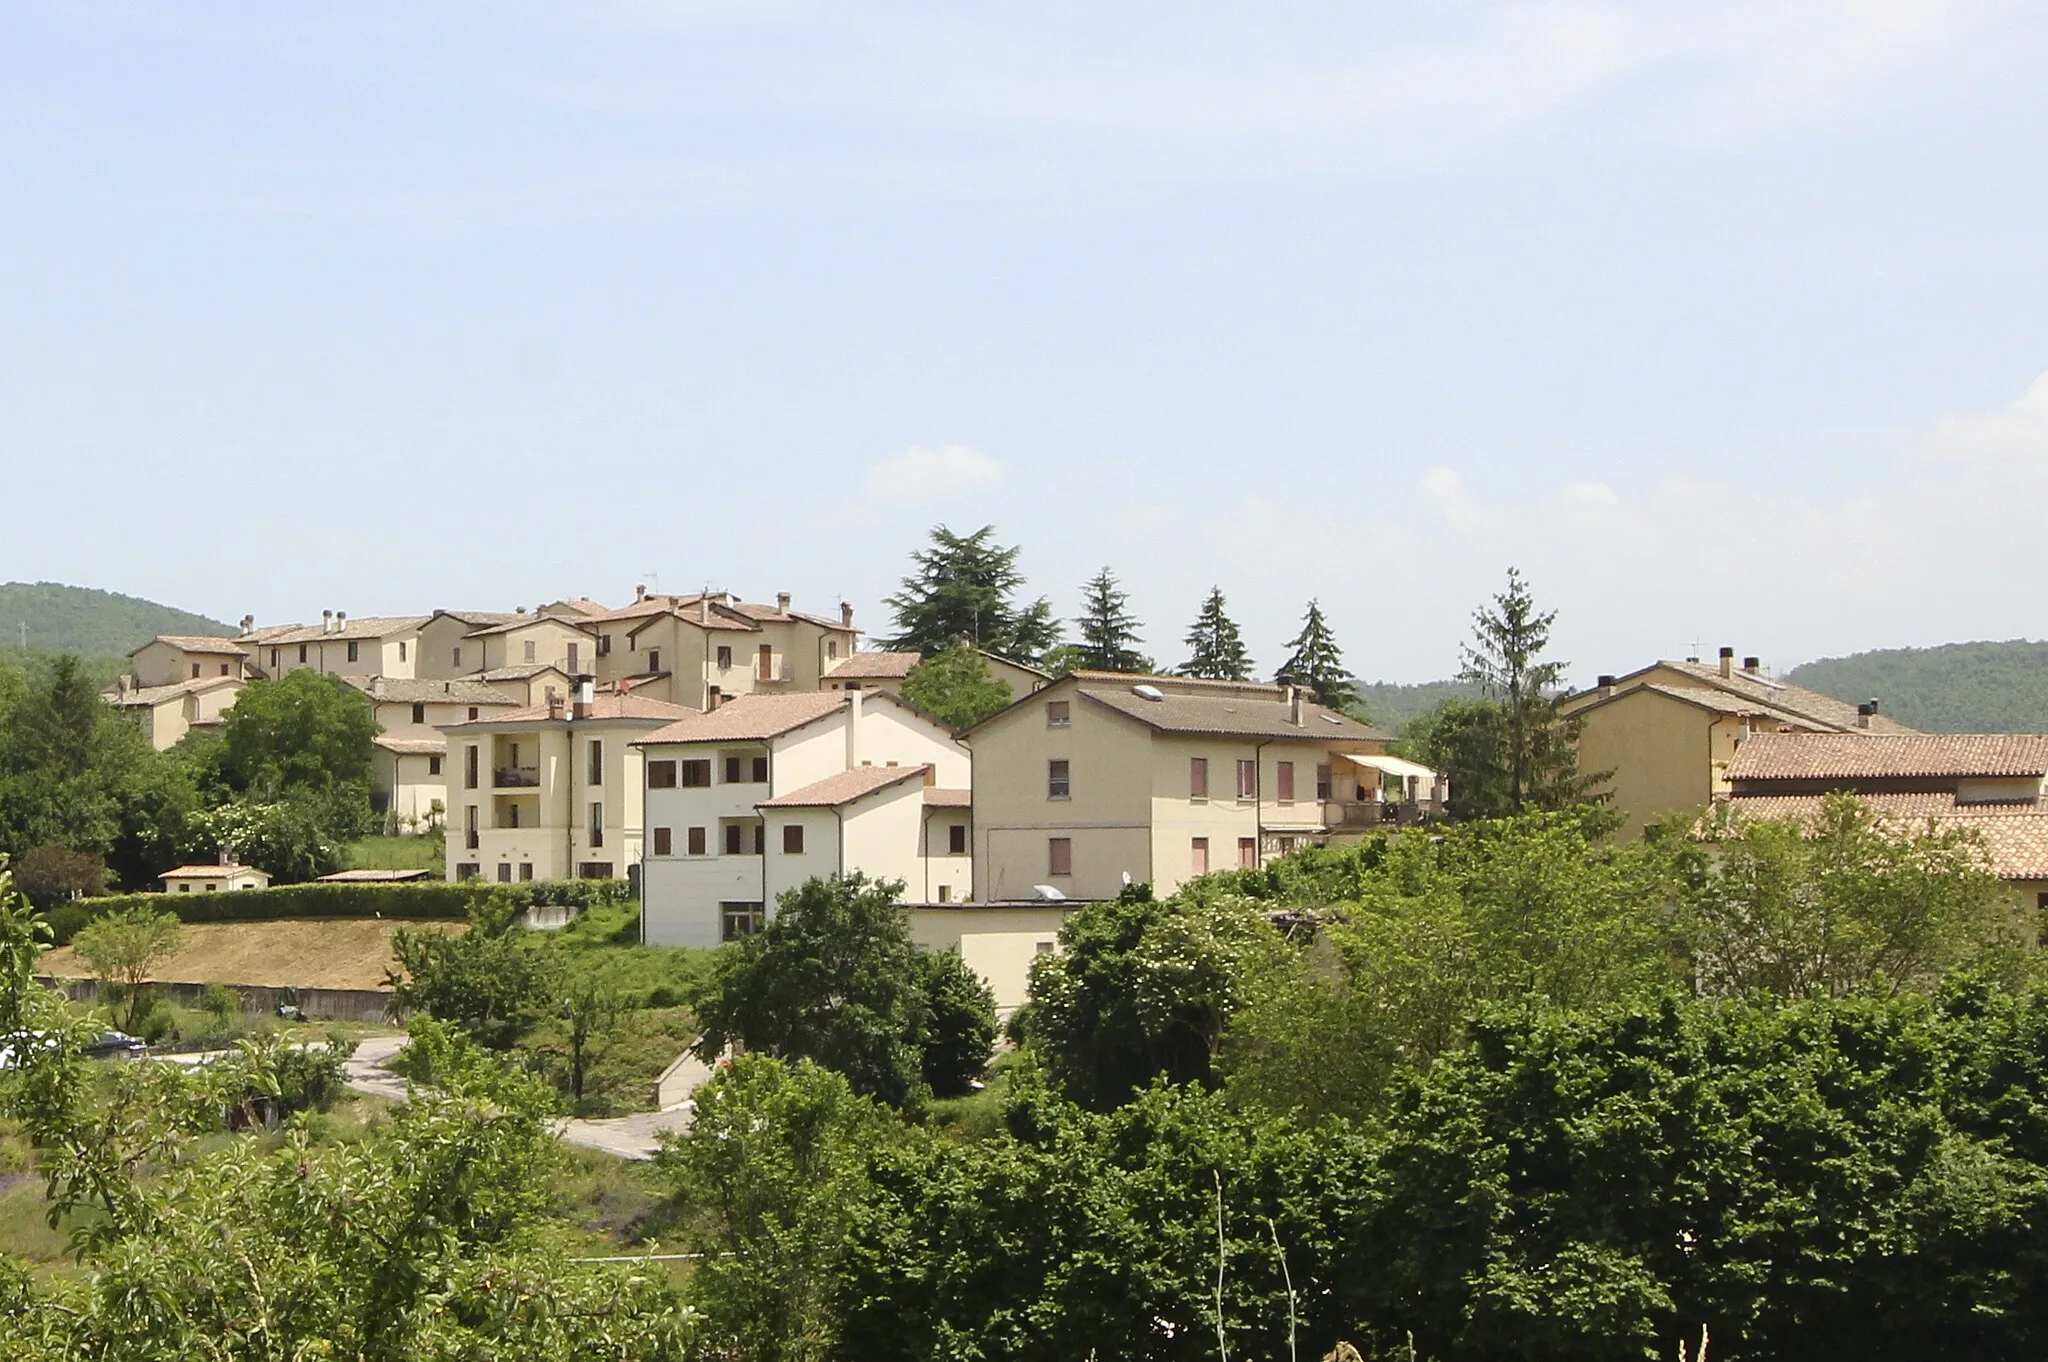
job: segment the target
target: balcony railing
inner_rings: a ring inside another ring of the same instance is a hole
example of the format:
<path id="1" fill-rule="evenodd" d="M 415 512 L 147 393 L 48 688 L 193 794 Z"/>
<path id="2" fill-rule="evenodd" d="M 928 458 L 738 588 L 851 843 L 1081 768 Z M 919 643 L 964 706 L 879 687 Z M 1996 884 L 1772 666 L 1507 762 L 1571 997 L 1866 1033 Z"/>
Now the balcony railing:
<path id="1" fill-rule="evenodd" d="M 794 680 L 794 665 L 786 660 L 775 664 L 763 664 L 757 663 L 754 669 L 754 679 L 759 682 L 788 682 Z"/>
<path id="2" fill-rule="evenodd" d="M 494 788 L 537 788 L 540 783 L 539 767 L 501 767 L 494 770 L 492 781 Z"/>
<path id="3" fill-rule="evenodd" d="M 1355 830 L 1374 827 L 1415 825 L 1439 817 L 1443 811 L 1437 801 L 1337 801 L 1324 804 L 1324 822 L 1332 831 Z"/>

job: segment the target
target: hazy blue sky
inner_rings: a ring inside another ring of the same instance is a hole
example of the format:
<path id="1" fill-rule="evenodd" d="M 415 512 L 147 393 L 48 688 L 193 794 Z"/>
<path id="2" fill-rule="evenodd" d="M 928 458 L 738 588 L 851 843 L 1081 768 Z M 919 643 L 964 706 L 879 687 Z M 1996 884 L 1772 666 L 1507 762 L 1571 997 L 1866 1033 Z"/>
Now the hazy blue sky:
<path id="1" fill-rule="evenodd" d="M 551 3 L 248 5 L 0 3 L 0 577 L 105 586 L 236 619 L 522 605 L 575 592 L 622 601 L 636 581 L 855 604 L 868 627 L 928 525 L 994 522 L 1062 613 L 1105 561 L 1129 583 L 1155 653 L 1172 663 L 1202 592 L 1220 583 L 1265 666 L 1317 594 L 1361 676 L 1415 681 L 1449 672 L 1470 611 L 1516 562 L 1561 614 L 1558 647 L 1581 677 L 1725 642 L 1779 665 L 1860 648 L 2048 633 L 2048 6 L 1986 3 L 1101 4 Z"/>

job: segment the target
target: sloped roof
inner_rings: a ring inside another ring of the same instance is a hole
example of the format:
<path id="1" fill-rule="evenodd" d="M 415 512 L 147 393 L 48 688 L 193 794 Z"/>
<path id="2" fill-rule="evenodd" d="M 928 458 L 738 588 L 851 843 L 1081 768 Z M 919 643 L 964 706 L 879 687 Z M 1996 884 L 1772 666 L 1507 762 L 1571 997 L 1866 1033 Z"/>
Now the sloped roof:
<path id="1" fill-rule="evenodd" d="M 153 644 L 165 644 L 189 653 L 242 656 L 246 650 L 232 638 L 215 636 L 159 635 L 146 644 L 130 652 L 131 657 Z"/>
<path id="2" fill-rule="evenodd" d="M 921 780 L 928 767 L 921 765 L 891 767 L 860 766 L 835 774 L 786 794 L 758 803 L 757 808 L 839 807 L 858 801 L 879 791 L 911 779 Z"/>
<path id="3" fill-rule="evenodd" d="M 162 872 L 157 879 L 189 879 L 220 878 L 251 873 L 268 876 L 259 868 L 237 863 L 228 865 L 210 864 L 186 865 Z"/>
<path id="4" fill-rule="evenodd" d="M 494 704 L 513 705 L 518 703 L 517 698 L 474 678 L 461 678 L 440 680 L 380 677 L 342 677 L 346 683 L 362 691 L 375 701 L 399 703 L 452 703 L 468 705 Z"/>
<path id="5" fill-rule="evenodd" d="M 591 632 L 591 621 L 581 618 L 564 614 L 525 614 L 515 613 L 511 618 L 497 620 L 472 630 L 464 636 L 474 638 L 510 633 L 540 623 L 550 623 L 581 632 Z"/>
<path id="6" fill-rule="evenodd" d="M 972 793 L 971 789 L 931 786 L 924 790 L 924 801 L 927 805 L 935 807 L 968 808 L 972 807 Z"/>
<path id="7" fill-rule="evenodd" d="M 446 739 L 438 736 L 432 737 L 409 738 L 380 734 L 373 739 L 374 745 L 397 755 L 443 755 L 447 749 Z"/>
<path id="8" fill-rule="evenodd" d="M 1625 692 L 1635 680 L 1662 668 L 1689 678 L 1698 687 L 1736 697 L 1812 722 L 1816 726 L 1847 732 L 1908 733 L 1916 731 L 1881 714 L 1872 716 L 1867 729 L 1860 724 L 1856 705 L 1786 682 L 1738 669 L 1724 678 L 1717 664 L 1687 661 L 1661 660 L 1618 679 L 1617 688 Z M 1591 708 L 1593 703 L 1603 703 L 1595 689 L 1566 697 L 1569 709 Z"/>
<path id="9" fill-rule="evenodd" d="M 856 653 L 828 670 L 825 675 L 829 680 L 862 679 L 900 679 L 921 662 L 921 655 L 914 652 L 875 651 Z"/>
<path id="10" fill-rule="evenodd" d="M 1738 717 L 1758 718 L 1811 731 L 1817 729 L 1833 730 L 1833 726 L 1800 714 L 1728 692 L 1702 687 L 1679 686 L 1653 682 L 1619 688 L 1614 695 L 1600 699 L 1575 711 L 1579 713 L 1624 699 L 1639 692 L 1650 692 L 1715 713 Z"/>
<path id="11" fill-rule="evenodd" d="M 1069 676 L 1079 695 L 1160 732 L 1308 741 L 1386 741 L 1391 736 L 1303 697 L 1301 704 L 1302 723 L 1295 724 L 1285 690 L 1280 686 L 1086 671 L 1077 671 Z M 1132 688 L 1141 684 L 1161 693 L 1157 700 L 1140 695 Z M 1028 699 L 1042 703 L 1052 692 L 1044 689 Z"/>
<path id="12" fill-rule="evenodd" d="M 1967 829 L 1981 836 L 1992 873 L 2006 880 L 2048 880 L 2048 806 L 2038 801 L 1958 804 L 1950 792 L 1916 793 L 1859 795 L 1859 799 L 1882 820 L 1907 832 L 1927 827 Z M 1818 819 L 1825 796 L 1815 795 L 1790 796 L 1736 796 L 1727 802 L 1728 812 L 1741 819 L 1791 820 L 1810 824 Z"/>
<path id="13" fill-rule="evenodd" d="M 239 689 L 246 686 L 246 681 L 236 677 L 213 676 L 189 679 L 163 686 L 149 687 L 131 687 L 124 695 L 116 689 L 108 689 L 101 692 L 101 699 L 117 707 L 130 708 L 150 707 L 185 695 L 201 693 L 227 685 Z"/>
<path id="14" fill-rule="evenodd" d="M 785 694 L 754 693 L 737 697 L 708 712 L 689 711 L 675 722 L 638 740 L 639 745 L 728 741 L 764 741 L 812 723 L 849 706 L 850 698 L 846 692 L 800 692 Z"/>
<path id="15" fill-rule="evenodd" d="M 415 632 L 430 620 L 432 616 L 409 616 L 405 617 L 368 617 L 347 619 L 340 628 L 324 630 L 321 625 L 297 626 L 261 635 L 260 640 L 263 646 L 280 646 L 338 640 L 344 641 L 380 638 L 395 634 Z"/>
<path id="16" fill-rule="evenodd" d="M 652 722 L 669 722 L 694 712 L 682 706 L 632 693 L 600 692 L 593 696 L 589 713 L 581 719 L 573 718 L 573 702 L 564 698 L 558 715 L 552 715 L 546 702 L 460 723 L 441 726 L 448 730 L 493 727 L 530 727 L 537 724 L 629 721 Z"/>
<path id="17" fill-rule="evenodd" d="M 1896 734 L 1857 732 L 1837 734 L 1756 734 L 1739 744 L 1726 772 L 1731 780 L 1790 780 L 1961 777 L 2048 777 L 2048 735 L 2014 734 Z"/>
<path id="18" fill-rule="evenodd" d="M 402 882 L 426 879 L 433 875 L 432 871 L 420 868 L 390 869 L 373 869 L 364 868 L 346 870 L 318 877 L 316 882 L 339 883 L 369 883 Z"/>

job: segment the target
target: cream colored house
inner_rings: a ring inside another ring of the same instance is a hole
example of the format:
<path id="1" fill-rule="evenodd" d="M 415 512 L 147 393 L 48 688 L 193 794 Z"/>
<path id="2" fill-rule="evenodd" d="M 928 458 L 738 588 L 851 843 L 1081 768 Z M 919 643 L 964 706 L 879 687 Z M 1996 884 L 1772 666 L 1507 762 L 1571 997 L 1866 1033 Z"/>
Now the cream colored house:
<path id="1" fill-rule="evenodd" d="M 780 593 L 774 606 L 743 602 L 727 593 L 649 596 L 641 588 L 635 604 L 581 621 L 596 637 L 596 676 L 600 684 L 632 683 L 634 691 L 704 711 L 743 694 L 818 691 L 824 674 L 855 651 L 851 606 L 842 606 L 837 621 L 793 610 L 789 593 Z"/>
<path id="2" fill-rule="evenodd" d="M 2029 908 L 2048 909 L 2048 735 L 2002 734 L 1837 733 L 1757 731 L 1741 742 L 1725 769 L 1726 789 L 1717 809 L 1736 818 L 1815 820 L 1827 793 L 1854 793 L 1885 823 L 1904 832 L 1936 827 L 1966 829 L 1981 837 L 1991 871 L 2023 893 Z"/>
<path id="3" fill-rule="evenodd" d="M 644 939 L 652 944 L 714 945 L 757 929 L 774 911 L 778 896 L 810 879 L 862 871 L 875 878 L 900 879 L 911 902 L 953 903 L 972 898 L 970 755 L 946 727 L 888 695 L 814 691 L 783 695 L 753 694 L 681 719 L 636 743 L 645 756 L 647 847 L 643 900 Z"/>
<path id="4" fill-rule="evenodd" d="M 685 709 L 638 693 L 590 692 L 587 685 L 573 701 L 558 694 L 540 704 L 442 726 L 452 770 L 444 768 L 449 789 L 448 875 L 451 880 L 478 877 L 500 881 L 565 878 L 624 878 L 638 887 L 642 854 L 642 756 L 632 742 L 685 716 Z"/>
<path id="5" fill-rule="evenodd" d="M 130 653 L 130 673 L 136 686 L 147 688 L 171 686 L 187 681 L 228 678 L 242 680 L 247 678 L 247 656 L 242 646 L 233 638 L 165 635 L 157 637 Z"/>
<path id="6" fill-rule="evenodd" d="M 1058 935 L 1068 916 L 1081 906 L 1075 903 L 993 904 L 978 903 L 924 904 L 908 907 L 912 939 L 924 949 L 958 951 L 964 963 L 982 977 L 994 994 L 998 1018 L 1006 1018 L 1029 1000 L 1029 970 L 1038 957 L 1058 952 Z"/>
<path id="7" fill-rule="evenodd" d="M 156 750 L 168 750 L 193 730 L 218 726 L 247 684 L 237 676 L 214 676 L 155 686 L 136 686 L 124 675 L 112 688 L 101 693 L 103 700 L 133 718 Z"/>
<path id="8" fill-rule="evenodd" d="M 411 678 L 416 675 L 420 632 L 429 616 L 348 618 L 345 612 L 323 611 L 323 621 L 317 626 L 274 627 L 251 632 L 238 639 L 252 657 L 255 669 L 264 676 L 278 678 L 293 670 L 309 667 L 334 676 Z"/>
<path id="9" fill-rule="evenodd" d="M 1673 812 L 1697 813 L 1729 793 L 1727 769 L 1739 742 L 1754 733 L 1911 733 L 1909 729 L 1877 713 L 1875 707 L 1848 703 L 1769 677 L 1755 656 L 1736 666 L 1733 648 L 1722 648 L 1716 664 L 1665 660 L 1624 676 L 1601 676 L 1595 688 L 1563 698 L 1558 710 L 1582 724 L 1577 751 L 1581 771 L 1611 773 L 1606 787 L 1613 807 L 1625 817 L 1623 836 L 1634 838 L 1651 822 Z"/>
<path id="10" fill-rule="evenodd" d="M 437 801 L 444 817 L 448 806 L 444 726 L 497 716 L 520 707 L 522 701 L 506 691 L 469 679 L 432 680 L 350 676 L 345 681 L 365 693 L 381 730 L 373 741 L 373 807 L 376 812 L 426 822 L 432 818 Z"/>
<path id="11" fill-rule="evenodd" d="M 1127 881 L 1150 882 L 1161 896 L 1207 871 L 1254 866 L 1304 845 L 1353 839 L 1403 816 L 1403 803 L 1387 799 L 1388 782 L 1426 769 L 1386 756 L 1387 735 L 1309 701 L 1301 691 L 1281 686 L 1083 671 L 1054 682 L 972 729 L 965 737 L 974 754 L 975 884 L 988 902 L 1014 902 L 1046 897 L 1041 886 L 1069 899 L 1113 898 Z M 1433 801 L 1442 797 L 1434 772 L 1413 787 Z"/>
<path id="12" fill-rule="evenodd" d="M 858 652 L 827 670 L 821 686 L 829 690 L 877 690 L 900 695 L 904 678 L 922 659 L 920 654 L 912 652 Z M 1003 683 L 1014 699 L 1041 689 L 1053 679 L 1049 673 L 1011 660 L 984 649 L 980 650 L 993 678 Z"/>
<path id="13" fill-rule="evenodd" d="M 566 613 L 528 613 L 522 608 L 512 612 L 438 611 L 421 626 L 417 675 L 438 679 L 470 677 L 522 667 L 552 667 L 567 677 L 594 672 L 596 637 L 578 618 Z"/>
<path id="14" fill-rule="evenodd" d="M 165 893 L 218 892 L 268 889 L 271 878 L 268 873 L 258 868 L 233 863 L 188 865 L 165 872 L 161 877 Z"/>

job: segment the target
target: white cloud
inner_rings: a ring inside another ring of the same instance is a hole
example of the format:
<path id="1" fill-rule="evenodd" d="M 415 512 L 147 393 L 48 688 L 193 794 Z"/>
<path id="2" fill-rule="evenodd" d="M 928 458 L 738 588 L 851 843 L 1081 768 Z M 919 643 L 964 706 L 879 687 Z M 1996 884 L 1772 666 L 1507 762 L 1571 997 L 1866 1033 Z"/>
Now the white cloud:
<path id="1" fill-rule="evenodd" d="M 921 506 L 954 500 L 996 488 L 1005 481 L 1007 470 L 1000 461 L 980 450 L 958 444 L 938 447 L 911 447 L 869 466 L 862 483 L 865 500 L 876 505 Z"/>

